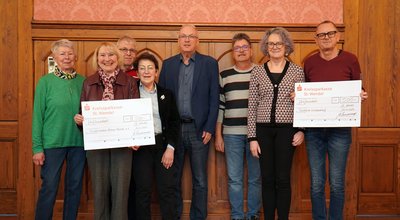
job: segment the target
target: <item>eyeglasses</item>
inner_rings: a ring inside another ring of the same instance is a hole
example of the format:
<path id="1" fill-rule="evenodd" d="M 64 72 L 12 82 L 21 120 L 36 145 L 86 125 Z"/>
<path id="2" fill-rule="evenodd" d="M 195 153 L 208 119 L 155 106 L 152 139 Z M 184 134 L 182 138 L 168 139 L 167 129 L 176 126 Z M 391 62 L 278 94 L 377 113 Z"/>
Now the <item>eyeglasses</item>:
<path id="1" fill-rule="evenodd" d="M 328 37 L 329 38 L 333 38 L 337 32 L 338 31 L 328 31 L 330 32 L 320 33 L 316 34 L 316 37 L 319 39 L 324 39 L 327 35 Z"/>
<path id="2" fill-rule="evenodd" d="M 145 72 L 146 70 L 149 71 L 149 72 L 154 70 L 156 68 L 152 65 L 148 65 L 146 69 L 146 66 L 139 66 L 138 69 L 139 72 Z"/>
<path id="3" fill-rule="evenodd" d="M 269 47 L 268 48 L 272 49 L 275 45 L 277 49 L 280 49 L 285 45 L 284 42 L 275 42 L 277 43 L 272 42 L 268 42 L 265 44 Z"/>
<path id="4" fill-rule="evenodd" d="M 241 46 L 237 46 L 233 47 L 233 51 L 238 52 L 240 52 L 241 48 L 243 51 L 246 51 L 250 49 L 252 47 L 249 45 L 245 45 Z"/>
<path id="5" fill-rule="evenodd" d="M 178 36 L 180 39 L 190 39 L 191 40 L 196 39 L 199 37 L 195 35 L 190 34 L 192 35 L 187 35 L 183 34 Z"/>
<path id="6" fill-rule="evenodd" d="M 118 50 L 122 51 L 125 55 L 126 54 L 129 52 L 132 53 L 132 54 L 137 52 L 137 50 L 135 49 L 122 48 Z"/>

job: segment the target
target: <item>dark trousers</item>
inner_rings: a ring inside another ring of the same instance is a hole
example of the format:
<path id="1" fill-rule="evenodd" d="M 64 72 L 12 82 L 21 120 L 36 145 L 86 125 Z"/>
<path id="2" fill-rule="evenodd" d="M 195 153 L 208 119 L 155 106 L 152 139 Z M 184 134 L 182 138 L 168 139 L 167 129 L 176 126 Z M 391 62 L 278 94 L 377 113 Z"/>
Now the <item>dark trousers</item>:
<path id="1" fill-rule="evenodd" d="M 262 179 L 262 193 L 264 213 L 264 219 L 275 219 L 275 208 L 277 211 L 279 220 L 288 220 L 291 200 L 291 189 L 290 176 L 293 157 L 295 147 L 292 146 L 292 141 L 293 137 L 296 132 L 296 129 L 289 127 L 266 127 L 257 125 L 257 137 L 259 145 L 261 149 L 260 164 Z"/>
<path id="2" fill-rule="evenodd" d="M 156 145 L 140 147 L 135 154 L 133 164 L 135 183 L 136 215 L 136 219 L 143 220 L 151 220 L 151 212 L 150 208 L 151 202 L 151 197 L 153 181 L 153 173 L 155 178 L 161 212 L 163 220 L 176 220 L 176 196 L 175 198 L 177 172 L 175 163 L 168 169 L 165 168 L 161 162 L 164 153 L 166 148 L 162 143 L 162 135 L 156 135 Z"/>

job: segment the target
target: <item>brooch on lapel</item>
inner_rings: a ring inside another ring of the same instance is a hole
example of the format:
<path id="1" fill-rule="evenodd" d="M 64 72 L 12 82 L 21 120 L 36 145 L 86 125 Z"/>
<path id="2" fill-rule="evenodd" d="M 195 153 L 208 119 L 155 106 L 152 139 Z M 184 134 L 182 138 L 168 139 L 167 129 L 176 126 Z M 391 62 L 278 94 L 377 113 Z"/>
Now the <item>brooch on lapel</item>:
<path id="1" fill-rule="evenodd" d="M 165 98 L 164 94 L 163 96 L 162 94 L 160 97 L 161 100 L 164 100 Z"/>

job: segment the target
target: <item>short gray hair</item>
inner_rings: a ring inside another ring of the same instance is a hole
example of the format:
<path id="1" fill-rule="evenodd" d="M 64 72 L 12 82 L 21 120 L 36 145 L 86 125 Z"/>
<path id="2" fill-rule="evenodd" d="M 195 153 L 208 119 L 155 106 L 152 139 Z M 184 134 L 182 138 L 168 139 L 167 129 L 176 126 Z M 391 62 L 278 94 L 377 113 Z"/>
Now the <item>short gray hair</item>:
<path id="1" fill-rule="evenodd" d="M 54 54 L 58 51 L 59 47 L 67 47 L 73 50 L 75 55 L 74 47 L 74 43 L 71 41 L 67 39 L 61 39 L 59 40 L 58 40 L 52 43 L 51 48 L 52 53 Z"/>
<path id="2" fill-rule="evenodd" d="M 267 43 L 268 41 L 269 36 L 272 34 L 276 34 L 280 36 L 285 46 L 285 56 L 287 56 L 294 52 L 294 45 L 293 41 L 290 36 L 289 32 L 285 29 L 281 27 L 276 27 L 266 31 L 261 41 L 260 42 L 260 48 L 264 55 L 269 56 Z"/>
<path id="3" fill-rule="evenodd" d="M 190 28 L 194 29 L 195 32 L 198 38 L 198 34 L 199 34 L 196 26 L 192 24 L 183 24 L 179 30 L 178 35 L 178 39 L 179 37 L 179 35 L 182 29 L 186 27 L 190 27 Z"/>
<path id="4" fill-rule="evenodd" d="M 126 36 L 123 36 L 120 38 L 119 39 L 117 42 L 117 47 L 119 47 L 119 46 L 122 41 L 127 41 L 125 42 L 133 43 L 136 47 L 136 40 L 133 38 L 129 36 L 125 35 Z"/>

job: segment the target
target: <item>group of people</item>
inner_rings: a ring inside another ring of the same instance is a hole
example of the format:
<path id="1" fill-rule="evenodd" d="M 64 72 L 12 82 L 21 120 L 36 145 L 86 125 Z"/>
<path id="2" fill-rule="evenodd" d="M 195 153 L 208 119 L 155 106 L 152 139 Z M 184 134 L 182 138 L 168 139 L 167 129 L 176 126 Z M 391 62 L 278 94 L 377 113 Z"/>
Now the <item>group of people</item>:
<path id="1" fill-rule="evenodd" d="M 87 159 L 92 181 L 95 219 L 151 219 L 151 193 L 154 174 L 162 218 L 170 220 L 180 219 L 183 206 L 181 191 L 181 184 L 185 154 L 189 155 L 192 177 L 192 195 L 189 219 L 207 219 L 208 190 L 207 165 L 210 141 L 214 137 L 216 151 L 225 153 L 228 181 L 228 192 L 232 219 L 259 219 L 261 203 L 264 211 L 264 219 L 275 219 L 276 212 L 279 219 L 289 219 L 291 188 L 290 175 L 294 151 L 305 139 L 311 174 L 311 195 L 313 219 L 343 219 L 345 173 L 347 157 L 351 142 L 351 128 L 293 128 L 294 84 L 298 82 L 315 82 L 353 80 L 360 80 L 361 70 L 355 55 L 336 48 L 341 35 L 332 21 L 324 21 L 317 26 L 314 39 L 320 50 L 305 61 L 304 69 L 290 61 L 288 57 L 294 50 L 294 44 L 288 31 L 280 27 L 267 30 L 260 43 L 260 50 L 270 59 L 262 65 L 255 65 L 252 60 L 253 49 L 249 35 L 240 32 L 232 38 L 232 56 L 235 66 L 219 72 L 217 60 L 196 51 L 199 44 L 199 33 L 194 25 L 182 25 L 178 35 L 178 44 L 180 53 L 163 61 L 161 71 L 156 57 L 147 51 L 137 56 L 135 40 L 129 37 L 123 37 L 116 43 L 101 43 L 95 50 L 92 65 L 97 72 L 85 79 L 74 70 L 76 58 L 73 43 L 65 39 L 54 42 L 51 49 L 57 65 L 55 71 L 42 77 L 37 84 L 34 103 L 32 132 L 34 164 L 41 166 L 42 183 L 37 202 L 35 219 L 51 219 L 63 163 L 66 161 L 66 165 L 63 219 L 77 219 L 84 167 Z M 155 141 L 155 145 L 83 151 L 82 126 L 84 119 L 80 112 L 80 101 L 101 101 L 136 98 L 151 98 Z M 326 153 L 329 160 L 330 208 L 326 209 L 325 196 L 326 169 L 325 165 Z M 246 161 L 248 177 L 247 213 L 244 212 L 243 188 L 244 184 L 244 161 Z M 360 91 L 360 96 L 363 101 L 368 97 L 366 91 Z"/>

